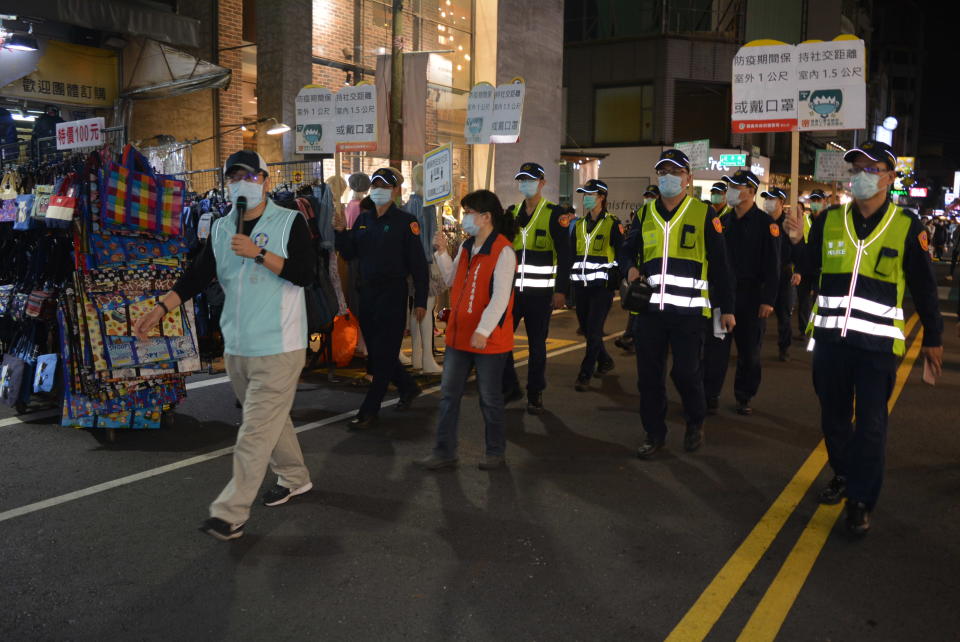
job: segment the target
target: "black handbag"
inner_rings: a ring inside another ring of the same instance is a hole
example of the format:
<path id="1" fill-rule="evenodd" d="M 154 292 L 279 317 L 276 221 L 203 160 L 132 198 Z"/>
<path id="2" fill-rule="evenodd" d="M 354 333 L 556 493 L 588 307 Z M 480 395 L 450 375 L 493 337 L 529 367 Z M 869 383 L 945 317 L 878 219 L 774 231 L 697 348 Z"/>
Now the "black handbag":
<path id="1" fill-rule="evenodd" d="M 304 288 L 307 322 L 307 329 L 309 334 L 329 332 L 332 328 L 334 320 L 338 310 L 337 306 L 332 304 L 329 298 L 321 285 L 314 283 Z"/>
<path id="2" fill-rule="evenodd" d="M 647 310 L 653 292 L 653 288 L 649 284 L 643 277 L 635 279 L 632 283 L 628 283 L 625 279 L 621 282 L 620 293 L 621 306 L 626 310 L 630 312 L 641 313 Z"/>

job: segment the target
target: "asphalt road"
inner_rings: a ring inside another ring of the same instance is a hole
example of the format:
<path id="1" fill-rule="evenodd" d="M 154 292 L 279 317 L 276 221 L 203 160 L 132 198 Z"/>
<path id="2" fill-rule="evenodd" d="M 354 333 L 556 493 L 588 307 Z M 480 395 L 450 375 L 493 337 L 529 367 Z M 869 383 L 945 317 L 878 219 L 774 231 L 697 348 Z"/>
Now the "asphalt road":
<path id="1" fill-rule="evenodd" d="M 809 355 L 796 346 L 789 364 L 776 361 L 775 320 L 769 325 L 764 350 L 764 379 L 752 418 L 733 413 L 732 367 L 720 414 L 707 423 L 705 447 L 693 456 L 684 452 L 678 397 L 669 383 L 671 432 L 664 455 L 648 463 L 633 456 L 641 440 L 634 359 L 611 346 L 617 369 L 586 394 L 572 390 L 582 349 L 573 312 L 553 316 L 545 416 L 527 416 L 519 405 L 508 408 L 508 470 L 479 472 L 482 427 L 475 392 L 463 401 L 460 470 L 429 474 L 411 466 L 411 460 L 430 452 L 438 395 L 423 396 L 407 414 L 384 409 L 379 427 L 363 433 L 345 432 L 343 415 L 357 407 L 362 389 L 307 376 L 299 387 L 293 416 L 317 490 L 283 507 L 255 507 L 244 538 L 225 545 L 197 532 L 208 505 L 230 476 L 230 450 L 240 415 L 227 382 L 210 376 L 178 409 L 174 430 L 124 433 L 111 445 L 37 417 L 22 423 L 0 413 L 0 640 L 289 640 L 448 640 L 687 639 L 878 640 L 956 640 L 960 626 L 960 430 L 960 348 L 954 315 L 947 317 L 945 373 L 936 387 L 925 386 L 909 355 L 891 418 L 886 483 L 868 538 L 854 542 L 844 535 L 835 510 L 819 509 L 813 495 L 830 478 L 819 447 L 819 409 L 811 384 Z M 615 306 L 607 331 L 621 331 L 625 314 Z M 956 311 L 955 288 L 943 309 Z"/>

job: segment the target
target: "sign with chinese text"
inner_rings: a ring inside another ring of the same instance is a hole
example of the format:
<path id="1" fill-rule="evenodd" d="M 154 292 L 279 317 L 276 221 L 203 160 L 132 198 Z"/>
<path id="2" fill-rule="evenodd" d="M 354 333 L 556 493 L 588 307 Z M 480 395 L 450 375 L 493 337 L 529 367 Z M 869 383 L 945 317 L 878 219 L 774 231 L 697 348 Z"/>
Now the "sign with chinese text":
<path id="1" fill-rule="evenodd" d="M 914 187 L 909 189 L 909 196 L 912 198 L 926 198 L 928 195 L 928 188 L 922 187 Z"/>
<path id="2" fill-rule="evenodd" d="M 453 181 L 452 146 L 448 143 L 429 151 L 424 155 L 423 166 L 423 175 L 424 205 L 434 205 L 449 199 L 452 194 Z"/>
<path id="3" fill-rule="evenodd" d="M 721 154 L 718 163 L 723 166 L 728 167 L 745 167 L 747 164 L 747 154 L 743 153 L 738 154 Z"/>
<path id="4" fill-rule="evenodd" d="M 105 120 L 102 116 L 95 118 L 57 123 L 55 134 L 57 150 L 65 150 L 99 146 L 105 143 L 103 131 L 105 126 Z"/>
<path id="5" fill-rule="evenodd" d="M 732 77 L 732 129 L 734 133 L 778 132 L 793 131 L 797 125 L 797 94 L 795 49 L 793 45 L 771 41 L 755 41 L 740 48 L 733 60 Z"/>
<path id="6" fill-rule="evenodd" d="M 299 91 L 295 101 L 296 114 L 295 143 L 296 154 L 326 154 L 334 152 L 336 143 L 334 136 L 333 92 L 326 88 L 317 86 L 306 86 Z"/>
<path id="7" fill-rule="evenodd" d="M 466 144 L 488 144 L 490 140 L 490 128 L 493 111 L 493 104 L 495 88 L 490 83 L 482 82 L 475 85 L 471 90 L 468 101 L 466 121 L 464 127 L 464 136 Z"/>
<path id="8" fill-rule="evenodd" d="M 843 160 L 844 152 L 831 150 L 816 150 L 814 179 L 819 182 L 841 182 L 849 179 L 848 167 L 847 163 Z"/>
<path id="9" fill-rule="evenodd" d="M 807 42 L 797 45 L 795 49 L 798 98 L 798 118 L 800 131 L 860 129 L 866 128 L 866 101 L 865 78 L 866 71 L 865 48 L 862 40 L 841 36 L 841 39 L 823 42 Z"/>
<path id="10" fill-rule="evenodd" d="M 1 88 L 0 94 L 7 97 L 28 99 L 33 101 L 93 107 L 112 107 L 118 96 L 118 84 L 117 57 L 115 53 L 108 50 L 54 41 L 48 41 L 35 71 Z"/>
<path id="11" fill-rule="evenodd" d="M 334 105 L 334 133 L 336 141 L 336 151 L 375 151 L 377 147 L 377 93 L 375 84 L 361 83 L 355 86 L 344 87 L 335 94 Z"/>
<path id="12" fill-rule="evenodd" d="M 688 156 L 691 166 L 691 170 L 700 170 L 707 169 L 710 149 L 710 143 L 709 139 L 695 140 L 697 141 L 681 142 L 674 143 L 674 147 L 682 151 Z"/>
<path id="13" fill-rule="evenodd" d="M 910 176 L 915 171 L 915 157 L 897 157 L 897 163 L 896 168 L 897 176 L 894 181 L 894 189 L 902 190 L 907 186 L 912 183 L 912 179 L 908 179 L 906 183 L 904 179 Z"/>
<path id="14" fill-rule="evenodd" d="M 490 126 L 490 142 L 495 144 L 514 143 L 518 140 L 520 133 L 525 92 L 525 84 L 523 79 L 517 78 L 510 83 L 498 85 L 494 92 L 494 96 Z"/>

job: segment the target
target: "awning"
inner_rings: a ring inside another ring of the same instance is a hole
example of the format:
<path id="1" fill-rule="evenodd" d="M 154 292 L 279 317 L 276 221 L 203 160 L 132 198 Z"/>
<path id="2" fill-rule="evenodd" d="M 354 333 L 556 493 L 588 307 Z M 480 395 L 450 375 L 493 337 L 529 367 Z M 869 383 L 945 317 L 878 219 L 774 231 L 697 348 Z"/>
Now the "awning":
<path id="1" fill-rule="evenodd" d="M 231 77 L 231 70 L 200 59 L 163 43 L 148 39 L 135 39 L 128 44 L 124 54 L 125 65 L 123 86 L 121 96 L 127 98 L 140 99 L 176 96 L 203 89 L 220 89 L 229 85 Z"/>
<path id="2" fill-rule="evenodd" d="M 168 12 L 158 11 L 134 2 L 122 2 L 118 0 L 3 0 L 3 13 L 26 17 L 36 17 L 101 31 L 150 37 L 167 43 L 194 48 L 199 46 L 199 20 Z"/>

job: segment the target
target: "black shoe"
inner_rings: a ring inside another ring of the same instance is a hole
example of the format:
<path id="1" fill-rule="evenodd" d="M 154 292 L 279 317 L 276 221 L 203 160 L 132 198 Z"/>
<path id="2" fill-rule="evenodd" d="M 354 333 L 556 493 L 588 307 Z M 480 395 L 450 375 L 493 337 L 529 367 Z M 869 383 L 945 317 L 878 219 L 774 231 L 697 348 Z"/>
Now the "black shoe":
<path id="1" fill-rule="evenodd" d="M 542 392 L 528 392 L 527 399 L 527 407 L 526 409 L 529 414 L 536 415 L 544 414 L 545 410 L 542 399 Z"/>
<path id="2" fill-rule="evenodd" d="M 700 448 L 703 442 L 703 433 L 702 426 L 698 425 L 691 425 L 687 427 L 684 439 L 684 449 L 688 452 L 695 452 Z"/>
<path id="3" fill-rule="evenodd" d="M 648 436 L 642 445 L 638 448 L 637 453 L 638 458 L 643 459 L 649 459 L 664 447 L 664 441 L 658 441 L 654 440 Z"/>
<path id="4" fill-rule="evenodd" d="M 844 477 L 840 476 L 834 476 L 825 488 L 819 492 L 817 497 L 819 504 L 836 505 L 845 497 L 846 489 L 846 481 Z"/>
<path id="5" fill-rule="evenodd" d="M 869 511 L 864 503 L 860 502 L 853 502 L 848 500 L 846 506 L 847 515 L 846 516 L 846 529 L 852 536 L 861 537 L 866 535 L 870 529 Z"/>
<path id="6" fill-rule="evenodd" d="M 749 400 L 737 400 L 736 412 L 741 415 L 746 416 L 752 415 L 753 411 L 749 404 Z"/>
<path id="7" fill-rule="evenodd" d="M 509 391 L 504 392 L 504 405 L 523 399 L 523 392 L 518 386 Z"/>
<path id="8" fill-rule="evenodd" d="M 399 398 L 398 404 L 396 406 L 396 411 L 404 411 L 409 409 L 414 399 L 415 399 L 422 394 L 422 390 L 418 385 L 414 385 L 414 387 L 405 393 L 402 393 Z"/>
<path id="9" fill-rule="evenodd" d="M 781 349 L 779 352 L 778 358 L 780 362 L 786 362 L 790 361 L 790 357 L 787 349 Z"/>
<path id="10" fill-rule="evenodd" d="M 615 366 L 614 360 L 610 359 L 599 363 L 594 376 L 596 378 L 600 378 L 614 370 Z"/>
<path id="11" fill-rule="evenodd" d="M 277 484 L 263 494 L 262 501 L 264 505 L 269 507 L 278 506 L 288 502 L 292 498 L 310 491 L 313 487 L 313 483 L 310 482 L 296 489 L 287 488 Z"/>
<path id="12" fill-rule="evenodd" d="M 707 414 L 712 415 L 716 415 L 718 411 L 719 407 L 719 397 L 707 397 L 706 404 Z"/>
<path id="13" fill-rule="evenodd" d="M 232 525 L 221 519 L 212 517 L 204 521 L 199 530 L 221 541 L 227 541 L 240 538 L 243 534 L 244 524 Z"/>
<path id="14" fill-rule="evenodd" d="M 376 423 L 378 419 L 378 415 L 366 415 L 359 413 L 348 421 L 347 428 L 352 431 L 369 427 Z"/>
<path id="15" fill-rule="evenodd" d="M 590 390 L 590 378 L 583 375 L 580 375 L 577 379 L 574 386 L 575 390 L 579 392 L 585 392 Z"/>
<path id="16" fill-rule="evenodd" d="M 624 351 L 628 353 L 633 353 L 635 350 L 634 340 L 631 338 L 626 338 L 620 337 L 614 340 L 614 345 L 620 348 Z"/>

